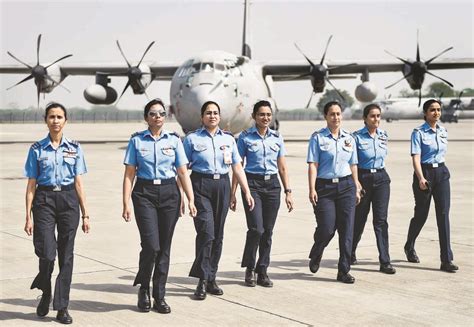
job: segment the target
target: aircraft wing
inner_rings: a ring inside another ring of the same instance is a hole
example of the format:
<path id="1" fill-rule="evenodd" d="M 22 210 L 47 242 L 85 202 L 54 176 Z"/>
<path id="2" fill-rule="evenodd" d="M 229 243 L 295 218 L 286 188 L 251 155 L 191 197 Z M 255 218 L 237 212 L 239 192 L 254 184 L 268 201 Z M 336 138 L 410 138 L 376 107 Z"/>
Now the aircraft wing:
<path id="1" fill-rule="evenodd" d="M 376 61 L 368 62 L 354 62 L 352 66 L 350 62 L 339 63 L 333 62 L 334 63 L 327 62 L 329 73 L 330 78 L 336 77 L 341 78 L 345 75 L 368 73 L 395 72 L 402 71 L 404 64 L 400 62 L 386 62 Z M 274 81 L 300 80 L 309 79 L 310 75 L 304 76 L 299 76 L 309 72 L 311 66 L 306 63 L 299 64 L 291 63 L 270 63 L 262 65 L 264 75 L 271 75 Z M 431 70 L 455 69 L 474 68 L 474 58 L 462 58 L 460 59 L 438 59 L 434 62 L 430 63 L 428 67 Z"/>
<path id="2" fill-rule="evenodd" d="M 97 73 L 112 74 L 115 76 L 127 76 L 127 66 L 123 64 L 61 64 L 59 67 L 61 71 L 65 76 L 74 75 L 92 76 Z M 161 64 L 159 65 L 153 64 L 148 66 L 155 77 L 154 80 L 171 80 L 175 72 L 179 66 L 178 64 Z M 17 65 L 2 65 L 0 68 L 0 74 L 28 74 L 32 71 L 28 67 Z"/>

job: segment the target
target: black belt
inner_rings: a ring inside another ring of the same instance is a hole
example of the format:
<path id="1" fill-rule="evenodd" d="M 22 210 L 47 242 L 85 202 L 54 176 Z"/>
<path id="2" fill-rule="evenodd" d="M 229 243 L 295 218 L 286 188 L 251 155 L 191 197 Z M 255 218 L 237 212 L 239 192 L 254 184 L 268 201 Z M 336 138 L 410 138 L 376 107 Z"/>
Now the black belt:
<path id="1" fill-rule="evenodd" d="M 226 178 L 228 177 L 228 173 L 222 174 L 207 174 L 194 171 L 193 170 L 191 176 L 196 176 L 196 177 L 212 179 L 217 180 L 221 179 Z"/>
<path id="2" fill-rule="evenodd" d="M 446 166 L 445 165 L 444 161 L 443 163 L 439 163 L 427 164 L 423 164 L 422 162 L 421 166 L 424 168 L 436 169 L 435 168 Z"/>
<path id="3" fill-rule="evenodd" d="M 137 183 L 143 184 L 146 185 L 164 185 L 176 183 L 176 179 L 173 177 L 174 178 L 164 179 L 157 179 L 151 180 L 139 178 L 137 178 Z"/>
<path id="4" fill-rule="evenodd" d="M 277 174 L 273 174 L 265 175 L 254 174 L 246 172 L 246 175 L 247 179 L 258 180 L 270 180 L 275 179 L 277 178 Z"/>
<path id="5" fill-rule="evenodd" d="M 347 180 L 353 177 L 351 176 L 353 175 L 348 175 L 346 176 L 337 178 L 329 179 L 317 178 L 316 183 L 322 183 L 329 184 L 338 183 L 342 181 Z"/>
<path id="6" fill-rule="evenodd" d="M 381 172 L 385 171 L 385 168 L 375 169 L 366 169 L 358 168 L 359 172 L 366 173 L 372 173 Z"/>
<path id="7" fill-rule="evenodd" d="M 74 183 L 72 183 L 68 185 L 37 185 L 37 190 L 46 191 L 66 191 L 74 189 L 75 187 Z"/>

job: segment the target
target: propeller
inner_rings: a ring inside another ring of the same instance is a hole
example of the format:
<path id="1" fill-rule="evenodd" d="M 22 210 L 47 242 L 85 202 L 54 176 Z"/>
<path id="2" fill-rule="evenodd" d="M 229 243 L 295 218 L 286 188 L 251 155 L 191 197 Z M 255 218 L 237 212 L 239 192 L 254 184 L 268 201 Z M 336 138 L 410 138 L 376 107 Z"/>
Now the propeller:
<path id="1" fill-rule="evenodd" d="M 411 77 L 415 80 L 420 82 L 413 86 L 410 82 L 411 89 L 419 89 L 419 102 L 418 107 L 421 103 L 421 91 L 424 78 L 425 74 L 430 75 L 440 80 L 453 88 L 453 84 L 446 80 L 430 72 L 428 69 L 429 66 L 432 62 L 443 54 L 453 49 L 453 47 L 447 48 L 431 58 L 426 61 L 422 61 L 420 56 L 419 37 L 419 31 L 417 31 L 417 41 L 416 56 L 416 60 L 412 62 L 395 55 L 386 50 L 384 51 L 388 54 L 394 57 L 402 62 L 406 65 L 410 67 L 410 72 L 405 75 L 400 79 L 384 88 L 386 89 L 390 88 L 402 81 Z"/>
<path id="2" fill-rule="evenodd" d="M 126 71 L 109 74 L 110 75 L 122 75 L 127 74 L 128 80 L 121 94 L 116 103 L 117 104 L 127 89 L 131 86 L 136 86 L 142 91 L 148 99 L 148 95 L 146 94 L 145 87 L 141 84 L 141 79 L 143 75 L 152 75 L 148 72 L 142 72 L 139 67 L 143 60 L 145 56 L 152 46 L 154 45 L 155 41 L 152 41 L 148 46 L 144 52 L 140 60 L 136 66 L 132 66 L 126 57 L 122 49 L 118 40 L 117 39 L 116 43 L 121 54 L 127 64 L 128 68 Z"/>
<path id="3" fill-rule="evenodd" d="M 56 60 L 50 64 L 46 66 L 41 65 L 39 56 L 40 50 L 41 39 L 42 35 L 39 33 L 37 41 L 37 61 L 35 66 L 31 66 L 14 56 L 11 52 L 7 51 L 7 54 L 18 62 L 30 69 L 30 73 L 27 77 L 6 89 L 8 90 L 29 80 L 33 78 L 37 88 L 37 106 L 39 109 L 40 95 L 44 87 L 45 82 L 48 81 L 52 82 L 54 86 L 60 86 L 69 92 L 71 92 L 67 88 L 63 86 L 58 82 L 53 79 L 47 72 L 47 69 L 51 66 L 63 60 L 72 56 L 72 54 L 67 55 L 60 58 Z"/>
<path id="4" fill-rule="evenodd" d="M 295 46 L 298 50 L 305 58 L 311 66 L 309 72 L 299 75 L 293 79 L 299 79 L 303 77 L 310 76 L 312 77 L 313 90 L 312 92 L 306 108 L 308 108 L 314 94 L 322 90 L 315 90 L 314 84 L 320 85 L 324 89 L 325 82 L 331 85 L 341 98 L 344 102 L 345 99 L 341 92 L 337 89 L 331 81 L 328 76 L 330 71 L 331 71 L 350 66 L 356 65 L 356 63 L 352 63 L 344 65 L 328 68 L 324 63 L 326 55 L 328 48 L 333 36 L 331 35 L 328 40 L 326 44 L 324 52 L 319 64 L 316 64 L 309 59 L 295 42 Z"/>

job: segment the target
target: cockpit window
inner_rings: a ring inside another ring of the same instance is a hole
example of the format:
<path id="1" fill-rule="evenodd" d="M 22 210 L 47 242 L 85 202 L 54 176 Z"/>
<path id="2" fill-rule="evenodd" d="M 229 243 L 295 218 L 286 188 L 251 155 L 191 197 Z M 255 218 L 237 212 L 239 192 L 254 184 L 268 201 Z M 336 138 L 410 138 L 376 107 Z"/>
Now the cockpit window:
<path id="1" fill-rule="evenodd" d="M 205 62 L 201 64 L 201 70 L 205 72 L 212 72 L 213 70 L 213 63 L 209 62 Z"/>
<path id="2" fill-rule="evenodd" d="M 215 69 L 220 71 L 224 71 L 225 70 L 225 66 L 224 64 L 216 63 L 215 62 L 214 67 Z"/>
<path id="3" fill-rule="evenodd" d="M 197 72 L 201 69 L 200 68 L 201 63 L 197 62 L 199 63 L 195 63 L 192 65 L 193 71 Z"/>

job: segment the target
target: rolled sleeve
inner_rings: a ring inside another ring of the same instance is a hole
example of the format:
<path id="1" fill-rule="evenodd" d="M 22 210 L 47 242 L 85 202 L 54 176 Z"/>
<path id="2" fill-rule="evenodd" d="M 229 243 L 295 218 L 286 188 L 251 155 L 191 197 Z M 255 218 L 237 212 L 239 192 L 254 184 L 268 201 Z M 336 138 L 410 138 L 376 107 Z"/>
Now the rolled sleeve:
<path id="1" fill-rule="evenodd" d="M 318 141 L 317 137 L 312 137 L 310 140 L 308 147 L 307 162 L 308 163 L 319 163 L 319 150 Z"/>
<path id="2" fill-rule="evenodd" d="M 237 147 L 237 145 L 234 139 L 232 137 L 232 165 L 234 165 L 242 162 L 242 159 L 239 153 L 239 151 Z"/>
<path id="3" fill-rule="evenodd" d="M 85 161 L 84 153 L 80 145 L 79 145 L 77 149 L 77 156 L 75 168 L 75 172 L 76 176 L 79 175 L 81 175 L 87 173 L 87 169 Z"/>
<path id="4" fill-rule="evenodd" d="M 286 155 L 286 149 L 284 145 L 284 141 L 282 136 L 280 135 L 279 139 L 279 143 L 280 147 L 279 152 L 277 158 L 282 157 Z"/>
<path id="5" fill-rule="evenodd" d="M 241 134 L 238 139 L 237 144 L 238 151 L 240 156 L 243 158 L 246 156 L 246 146 L 244 138 L 241 132 Z"/>
<path id="6" fill-rule="evenodd" d="M 187 165 L 189 162 L 186 154 L 184 148 L 182 141 L 179 138 L 176 145 L 175 167 L 177 168 L 180 167 L 184 165 Z"/>
<path id="7" fill-rule="evenodd" d="M 357 147 L 355 139 L 352 137 L 351 136 L 352 140 L 352 147 L 353 149 L 351 157 L 349 161 L 350 166 L 351 165 L 355 165 L 358 164 Z"/>
<path id="8" fill-rule="evenodd" d="M 137 160 L 136 151 L 136 147 L 134 142 L 133 139 L 130 139 L 125 155 L 124 162 L 122 162 L 126 165 L 137 166 Z"/>
<path id="9" fill-rule="evenodd" d="M 192 160 L 192 154 L 193 150 L 192 147 L 192 143 L 189 137 L 190 136 L 184 138 L 183 145 L 184 151 L 186 155 L 189 162 Z"/>

